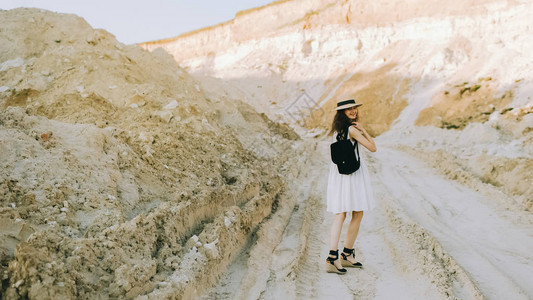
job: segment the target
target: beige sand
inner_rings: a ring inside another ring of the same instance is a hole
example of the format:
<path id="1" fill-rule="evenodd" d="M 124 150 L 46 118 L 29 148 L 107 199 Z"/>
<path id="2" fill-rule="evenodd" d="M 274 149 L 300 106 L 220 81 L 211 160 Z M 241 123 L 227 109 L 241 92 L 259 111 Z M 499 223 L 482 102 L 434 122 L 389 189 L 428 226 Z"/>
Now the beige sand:
<path id="1" fill-rule="evenodd" d="M 243 102 L 207 98 L 197 83 L 164 52 L 149 53 L 136 46 L 122 46 L 108 33 L 90 28 L 83 20 L 77 17 L 30 9 L 2 11 L 2 46 L 10 51 L 2 51 L 1 81 L 4 88 L 0 96 L 1 201 L 0 222 L 2 293 L 6 298 L 74 298 L 131 297 L 170 288 L 173 293 L 194 294 L 196 287 L 207 288 L 246 242 L 246 238 L 276 206 L 285 184 L 279 174 L 281 169 L 292 170 L 287 160 L 299 138 L 291 129 L 272 122 Z M 189 276 L 197 279 L 196 284 L 187 284 Z M 212 272 L 201 275 L 207 266 Z M 200 265 L 186 260 L 203 261 Z"/>

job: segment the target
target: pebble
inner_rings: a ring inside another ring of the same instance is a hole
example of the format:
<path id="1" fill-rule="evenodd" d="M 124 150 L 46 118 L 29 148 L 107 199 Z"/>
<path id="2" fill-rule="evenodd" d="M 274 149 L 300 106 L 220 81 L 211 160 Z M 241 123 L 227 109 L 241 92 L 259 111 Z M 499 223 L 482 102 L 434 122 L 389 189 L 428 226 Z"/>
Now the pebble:
<path id="1" fill-rule="evenodd" d="M 199 237 L 196 235 L 194 235 L 191 237 L 195 243 L 199 241 Z"/>
<path id="2" fill-rule="evenodd" d="M 163 107 L 163 109 L 167 110 L 171 110 L 176 108 L 178 106 L 178 102 L 176 100 L 172 100 L 172 101 L 168 103 L 168 104 Z"/>
<path id="3" fill-rule="evenodd" d="M 24 283 L 24 280 L 22 279 L 20 280 L 19 280 L 12 286 L 15 288 L 17 288 Z"/>

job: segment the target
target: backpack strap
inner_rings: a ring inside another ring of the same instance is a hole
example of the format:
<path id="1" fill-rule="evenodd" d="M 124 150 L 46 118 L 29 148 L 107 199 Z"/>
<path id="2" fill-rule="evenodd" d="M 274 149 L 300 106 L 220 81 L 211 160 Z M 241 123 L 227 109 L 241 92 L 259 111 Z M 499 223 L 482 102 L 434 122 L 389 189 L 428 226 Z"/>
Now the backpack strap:
<path id="1" fill-rule="evenodd" d="M 348 125 L 350 126 L 346 127 L 343 133 L 344 133 L 343 139 L 345 140 L 348 139 L 349 129 L 349 127 L 352 125 Z M 343 140 L 339 138 L 340 134 L 340 131 L 337 135 L 337 136 L 336 140 L 338 141 Z"/>
<path id="2" fill-rule="evenodd" d="M 348 126 L 345 130 L 345 134 L 344 139 L 349 139 L 349 127 L 351 126 Z"/>
<path id="3" fill-rule="evenodd" d="M 357 161 L 360 161 L 360 155 L 358 149 L 358 143 L 356 139 L 355 142 L 354 146 L 357 152 Z"/>
<path id="4" fill-rule="evenodd" d="M 357 161 L 360 161 L 360 155 L 358 149 L 358 142 L 356 139 L 354 144 L 355 145 L 353 145 L 357 152 Z M 349 139 L 348 137 L 349 131 L 349 127 L 352 125 L 349 125 L 346 129 L 345 135 L 345 139 Z"/>

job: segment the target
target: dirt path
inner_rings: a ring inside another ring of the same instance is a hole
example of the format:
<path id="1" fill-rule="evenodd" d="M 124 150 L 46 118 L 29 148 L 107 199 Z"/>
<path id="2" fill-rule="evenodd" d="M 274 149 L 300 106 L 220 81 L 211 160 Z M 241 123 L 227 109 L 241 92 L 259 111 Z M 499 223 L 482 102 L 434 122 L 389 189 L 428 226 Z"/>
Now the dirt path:
<path id="1" fill-rule="evenodd" d="M 531 229 L 532 219 L 529 213 L 517 211 L 510 212 L 499 208 L 497 199 L 492 199 L 455 182 L 446 180 L 414 158 L 402 152 L 385 148 L 376 156 L 382 166 L 376 176 L 383 188 L 403 207 L 408 215 L 427 230 L 468 274 L 476 285 L 487 298 L 496 299 L 503 299 L 512 294 L 514 299 L 528 299 L 533 293 L 533 286 L 529 284 L 528 274 L 533 274 L 533 267 L 531 263 L 533 240 Z"/>
<path id="2" fill-rule="evenodd" d="M 315 159 L 309 167 L 313 171 L 300 176 L 294 187 L 298 191 L 290 203 L 292 209 L 285 222 L 277 222 L 277 228 L 271 224 L 276 214 L 264 223 L 262 229 L 273 234 L 258 236 L 232 265 L 205 299 L 225 298 L 230 299 L 434 299 L 503 299 L 513 295 L 512 299 L 527 299 L 533 295 L 533 289 L 527 284 L 528 274 L 533 274 L 530 251 L 533 247 L 531 232 L 532 219 L 528 213 L 518 211 L 510 212 L 499 208 L 496 200 L 446 179 L 417 159 L 401 151 L 383 147 L 376 153 L 366 155 L 373 178 L 377 208 L 365 214 L 359 237 L 356 243 L 356 254 L 366 267 L 362 269 L 351 269 L 343 276 L 325 273 L 324 269 L 328 238 L 332 215 L 325 212 L 325 194 L 329 167 L 327 142 L 319 142 Z M 278 243 L 271 245 L 276 232 Z M 286 224 L 283 231 L 279 230 L 280 223 Z M 343 231 L 341 243 L 346 235 Z"/>

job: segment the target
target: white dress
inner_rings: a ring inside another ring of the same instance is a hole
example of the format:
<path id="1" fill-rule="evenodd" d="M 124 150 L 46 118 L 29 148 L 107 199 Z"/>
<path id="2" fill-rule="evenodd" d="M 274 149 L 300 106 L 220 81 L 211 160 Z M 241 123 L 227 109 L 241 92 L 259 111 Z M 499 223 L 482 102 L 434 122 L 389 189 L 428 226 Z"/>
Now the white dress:
<path id="1" fill-rule="evenodd" d="M 361 149 L 358 144 L 360 157 L 360 168 L 353 173 L 348 175 L 340 174 L 338 171 L 337 165 L 330 161 L 330 170 L 327 188 L 327 211 L 335 213 L 370 210 L 374 208 L 375 204 L 369 173 Z M 332 143 L 336 141 L 336 131 L 333 135 Z M 354 149 L 357 156 L 357 151 Z"/>

